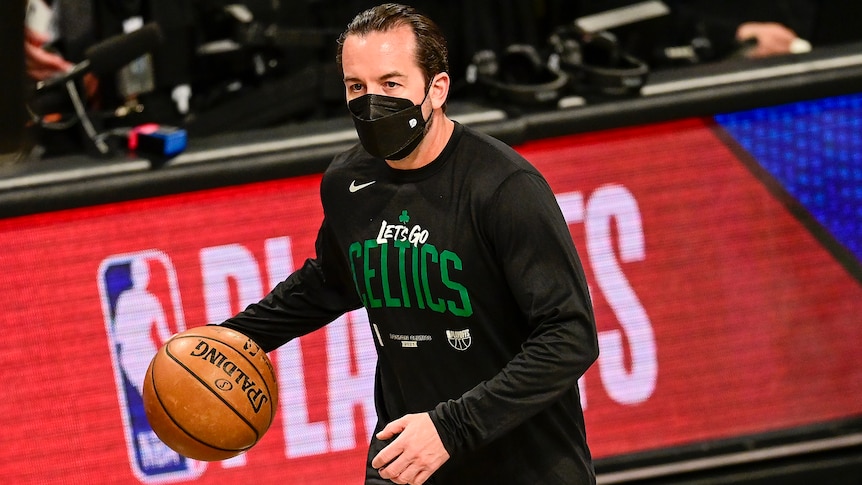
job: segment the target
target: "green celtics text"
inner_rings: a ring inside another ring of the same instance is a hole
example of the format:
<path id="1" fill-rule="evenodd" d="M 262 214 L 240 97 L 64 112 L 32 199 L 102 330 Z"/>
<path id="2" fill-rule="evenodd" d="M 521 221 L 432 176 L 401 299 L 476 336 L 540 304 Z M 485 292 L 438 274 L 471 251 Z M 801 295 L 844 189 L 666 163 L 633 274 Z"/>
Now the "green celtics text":
<path id="1" fill-rule="evenodd" d="M 348 252 L 349 262 L 356 288 L 366 308 L 410 308 L 427 309 L 440 313 L 448 312 L 455 316 L 466 317 L 472 315 L 473 311 L 468 292 L 465 286 L 458 281 L 463 265 L 459 256 L 450 250 L 439 251 L 433 244 L 420 244 L 414 239 L 413 244 L 406 237 L 401 240 L 390 238 L 384 241 L 380 238 L 351 243 Z"/>

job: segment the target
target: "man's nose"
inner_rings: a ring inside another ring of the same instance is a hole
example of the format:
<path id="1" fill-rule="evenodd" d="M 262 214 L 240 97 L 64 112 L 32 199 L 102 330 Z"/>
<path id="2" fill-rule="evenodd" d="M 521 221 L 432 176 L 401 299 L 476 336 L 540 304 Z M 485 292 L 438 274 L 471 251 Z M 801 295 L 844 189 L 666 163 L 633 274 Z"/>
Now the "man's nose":
<path id="1" fill-rule="evenodd" d="M 382 86 L 367 86 L 366 89 L 366 93 L 364 94 L 372 94 L 379 95 L 384 94 Z"/>

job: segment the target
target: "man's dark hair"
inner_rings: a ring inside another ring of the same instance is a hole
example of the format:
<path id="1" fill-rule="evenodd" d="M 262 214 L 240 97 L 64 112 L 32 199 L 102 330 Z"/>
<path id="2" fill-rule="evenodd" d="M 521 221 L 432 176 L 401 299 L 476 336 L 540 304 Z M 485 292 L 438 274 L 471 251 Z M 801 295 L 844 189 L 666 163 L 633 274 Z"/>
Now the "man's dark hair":
<path id="1" fill-rule="evenodd" d="M 409 6 L 391 3 L 387 3 L 371 8 L 360 13 L 349 23 L 346 29 L 337 40 L 336 62 L 342 67 L 342 56 L 344 41 L 350 35 L 364 36 L 372 32 L 385 32 L 404 25 L 411 27 L 415 35 L 416 41 L 416 61 L 425 76 L 425 82 L 429 83 L 434 76 L 441 72 L 448 72 L 448 54 L 446 40 L 438 26 L 431 19 Z"/>

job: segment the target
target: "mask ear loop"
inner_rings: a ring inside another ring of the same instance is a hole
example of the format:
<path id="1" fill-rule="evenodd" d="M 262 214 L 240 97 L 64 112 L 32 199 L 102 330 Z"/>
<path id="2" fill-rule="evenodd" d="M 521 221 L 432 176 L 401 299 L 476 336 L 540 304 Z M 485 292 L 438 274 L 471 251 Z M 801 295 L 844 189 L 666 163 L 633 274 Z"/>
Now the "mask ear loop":
<path id="1" fill-rule="evenodd" d="M 422 106 L 428 98 L 432 86 L 436 79 L 437 73 L 432 78 L 428 85 L 426 89 L 425 95 L 419 105 L 421 111 Z M 427 133 L 431 125 L 434 111 L 433 104 L 430 112 L 428 117 L 425 121 L 425 126 L 423 136 Z"/>

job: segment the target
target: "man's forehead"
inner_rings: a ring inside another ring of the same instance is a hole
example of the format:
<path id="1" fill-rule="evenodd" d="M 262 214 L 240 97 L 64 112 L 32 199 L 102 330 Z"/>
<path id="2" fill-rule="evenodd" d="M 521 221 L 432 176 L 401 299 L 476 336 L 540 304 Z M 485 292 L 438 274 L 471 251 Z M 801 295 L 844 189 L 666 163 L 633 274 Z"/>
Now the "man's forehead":
<path id="1" fill-rule="evenodd" d="M 409 53 L 411 55 L 415 53 L 416 41 L 415 35 L 410 27 L 406 25 L 401 25 L 385 30 L 376 30 L 365 33 L 356 33 L 346 36 L 344 41 L 343 52 L 353 48 L 373 48 L 385 53 L 392 53 L 401 51 Z"/>
<path id="2" fill-rule="evenodd" d="M 409 27 L 402 27 L 402 32 L 396 32 L 394 28 L 386 31 L 376 31 L 361 35 L 353 34 L 345 38 L 342 54 L 342 66 L 345 78 L 365 76 L 371 76 L 377 79 L 411 76 L 414 70 L 421 70 L 415 55 L 415 37 Z"/>

